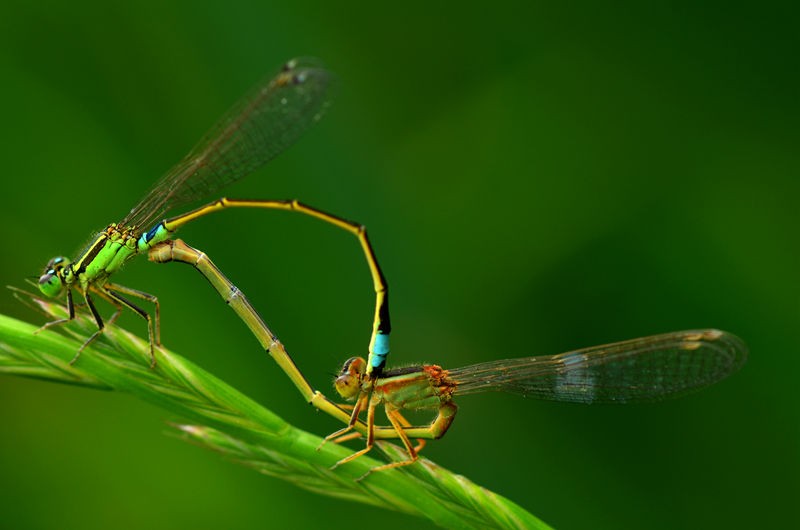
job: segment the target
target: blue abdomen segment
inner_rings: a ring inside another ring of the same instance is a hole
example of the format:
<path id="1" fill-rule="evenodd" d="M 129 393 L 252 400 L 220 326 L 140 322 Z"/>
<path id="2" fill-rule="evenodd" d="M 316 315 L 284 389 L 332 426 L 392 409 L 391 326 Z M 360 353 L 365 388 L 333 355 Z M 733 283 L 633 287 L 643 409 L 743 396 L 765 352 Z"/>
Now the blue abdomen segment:
<path id="1" fill-rule="evenodd" d="M 137 245 L 140 250 L 147 250 L 156 244 L 169 239 L 170 235 L 170 231 L 165 228 L 163 221 L 151 229 L 140 236 L 137 242 Z"/>
<path id="2" fill-rule="evenodd" d="M 388 355 L 390 350 L 389 345 L 389 334 L 380 333 L 376 334 L 371 355 L 370 363 L 373 370 L 382 368 L 385 364 Z"/>

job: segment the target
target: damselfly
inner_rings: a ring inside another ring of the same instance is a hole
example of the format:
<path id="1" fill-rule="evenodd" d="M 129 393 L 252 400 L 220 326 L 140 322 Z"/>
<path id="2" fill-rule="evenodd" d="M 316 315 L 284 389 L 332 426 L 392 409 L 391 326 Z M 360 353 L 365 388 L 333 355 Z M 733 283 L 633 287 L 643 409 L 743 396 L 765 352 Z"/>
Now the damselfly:
<path id="1" fill-rule="evenodd" d="M 492 361 L 453 369 L 445 369 L 437 365 L 422 365 L 386 370 L 370 384 L 371 392 L 366 396 L 361 390 L 365 383 L 367 361 L 357 356 L 347 360 L 335 382 L 336 389 L 343 398 L 355 401 L 354 417 L 366 407 L 367 429 L 366 447 L 339 462 L 345 463 L 370 451 L 376 438 L 374 431 L 375 410 L 382 405 L 386 415 L 409 455 L 407 460 L 390 463 L 371 471 L 413 464 L 422 445 L 414 448 L 410 439 L 437 439 L 444 435 L 454 419 L 457 409 L 453 400 L 457 396 L 493 391 L 503 391 L 546 400 L 581 403 L 637 403 L 659 401 L 685 395 L 716 383 L 739 369 L 746 360 L 747 348 L 739 338 L 724 331 L 706 329 L 667 333 L 552 355 Z M 427 426 L 411 427 L 402 414 L 402 410 L 436 410 L 437 417 Z M 334 441 L 346 439 L 354 423 L 327 438 Z"/>
<path id="2" fill-rule="evenodd" d="M 95 306 L 93 293 L 110 302 L 117 309 L 108 321 L 112 323 L 126 306 L 147 321 L 152 365 L 156 362 L 154 346 L 160 344 L 159 304 L 156 296 L 111 282 L 109 278 L 134 256 L 170 239 L 179 227 L 198 218 L 225 208 L 262 208 L 294 211 L 315 217 L 352 233 L 358 238 L 370 269 L 376 294 L 376 309 L 368 352 L 372 369 L 380 371 L 389 350 L 388 339 L 390 328 L 386 283 L 365 230 L 362 226 L 295 201 L 275 200 L 241 200 L 222 198 L 187 213 L 154 223 L 170 210 L 204 198 L 259 168 L 297 140 L 308 127 L 319 120 L 327 104 L 333 75 L 309 60 L 292 60 L 287 63 L 277 75 L 263 82 L 236 104 L 180 163 L 170 170 L 121 221 L 111 224 L 96 236 L 75 261 L 59 256 L 49 262 L 38 282 L 41 292 L 48 296 L 58 296 L 66 290 L 68 318 L 46 323 L 42 329 L 71 320 L 75 317 L 74 288 L 82 295 L 99 329 L 78 349 L 73 363 L 83 349 L 102 332 L 105 324 Z M 155 308 L 155 317 L 131 302 L 127 296 L 152 302 Z"/>

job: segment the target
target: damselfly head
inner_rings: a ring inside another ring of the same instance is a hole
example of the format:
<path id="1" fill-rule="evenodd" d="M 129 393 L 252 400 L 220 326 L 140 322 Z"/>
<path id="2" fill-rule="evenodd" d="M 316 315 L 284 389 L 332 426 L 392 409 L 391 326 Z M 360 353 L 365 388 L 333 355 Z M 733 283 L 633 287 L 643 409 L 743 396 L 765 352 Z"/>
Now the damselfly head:
<path id="1" fill-rule="evenodd" d="M 366 373 L 367 362 L 361 357 L 352 357 L 345 362 L 340 372 L 340 375 L 335 379 L 334 384 L 336 390 L 343 399 L 353 399 L 357 397 L 361 390 L 362 380 Z"/>
<path id="2" fill-rule="evenodd" d="M 43 273 L 39 278 L 38 283 L 39 290 L 46 296 L 51 297 L 57 297 L 62 291 L 64 287 L 63 276 L 63 270 L 70 263 L 67 258 L 59 256 L 54 258 L 49 261 Z"/>

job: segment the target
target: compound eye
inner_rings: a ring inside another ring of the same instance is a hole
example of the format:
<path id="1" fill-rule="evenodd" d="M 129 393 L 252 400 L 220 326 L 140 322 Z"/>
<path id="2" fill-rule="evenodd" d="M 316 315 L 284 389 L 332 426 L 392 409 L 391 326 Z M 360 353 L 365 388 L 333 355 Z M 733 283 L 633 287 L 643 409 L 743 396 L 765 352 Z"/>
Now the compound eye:
<path id="1" fill-rule="evenodd" d="M 350 357 L 344 364 L 341 370 L 340 375 L 349 374 L 355 377 L 358 377 L 366 373 L 366 361 L 361 357 Z"/>
<path id="2" fill-rule="evenodd" d="M 366 371 L 366 361 L 360 357 L 352 357 L 345 362 L 341 370 L 339 375 L 334 382 L 334 386 L 341 397 L 345 399 L 354 399 L 360 392 L 362 379 Z"/>
<path id="3" fill-rule="evenodd" d="M 349 400 L 355 398 L 358 394 L 360 390 L 359 379 L 348 374 L 343 374 L 336 378 L 334 385 L 337 391 L 342 398 Z"/>
<path id="4" fill-rule="evenodd" d="M 38 283 L 40 291 L 45 295 L 49 297 L 55 297 L 61 293 L 63 286 L 62 280 L 54 269 L 49 269 L 40 277 Z"/>
<path id="5" fill-rule="evenodd" d="M 70 263 L 64 256 L 58 256 L 51 259 L 48 263 L 42 275 L 39 279 L 38 283 L 40 291 L 45 295 L 49 297 L 54 297 L 60 294 L 64 286 L 62 278 L 62 270 Z"/>
<path id="6" fill-rule="evenodd" d="M 46 267 L 46 269 L 55 269 L 57 265 L 61 265 L 65 261 L 65 257 L 59 256 L 51 259 L 48 263 Z"/>

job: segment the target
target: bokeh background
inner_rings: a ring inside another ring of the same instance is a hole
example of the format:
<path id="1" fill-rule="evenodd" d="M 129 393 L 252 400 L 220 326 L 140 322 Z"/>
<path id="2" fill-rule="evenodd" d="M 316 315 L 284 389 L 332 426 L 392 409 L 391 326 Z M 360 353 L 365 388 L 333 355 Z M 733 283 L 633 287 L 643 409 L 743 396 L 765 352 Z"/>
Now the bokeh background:
<path id="1" fill-rule="evenodd" d="M 295 198 L 367 224 L 392 289 L 393 363 L 436 362 L 446 366 L 560 351 L 672 330 L 719 326 L 746 339 L 752 355 L 742 371 L 718 386 L 679 401 L 647 406 L 607 407 L 543 403 L 505 395 L 467 396 L 449 435 L 427 447 L 424 455 L 509 498 L 558 528 L 693 528 L 784 527 L 794 520 L 800 484 L 800 356 L 798 88 L 796 12 L 777 5 L 676 3 L 569 6 L 499 0 L 486 4 L 411 2 L 140 2 L 123 7 L 106 2 L 5 1 L 0 26 L 0 88 L 2 183 L 2 283 L 20 286 L 55 254 L 74 254 L 94 231 L 121 217 L 247 88 L 293 55 L 319 56 L 340 79 L 334 106 L 323 122 L 268 167 L 225 191 L 232 197 Z M 319 497 L 164 435 L 169 415 L 130 397 L 7 377 L 0 379 L 0 527 L 13 529 L 92 528 L 348 528 L 378 525 L 385 530 L 428 524 L 405 515 Z M 233 211 L 200 221 L 182 231 L 182 238 L 207 252 L 250 297 L 315 386 L 325 389 L 342 360 L 367 348 L 373 301 L 368 271 L 352 237 L 310 219 L 285 213 Z M 129 265 L 117 280 L 160 296 L 164 343 L 225 379 L 298 426 L 322 435 L 339 426 L 311 410 L 199 275 L 179 265 L 151 265 L 144 258 Z M 0 296 L 0 311 L 37 323 L 42 320 L 7 294 Z M 144 335 L 144 325 L 128 314 L 120 323 Z"/>

